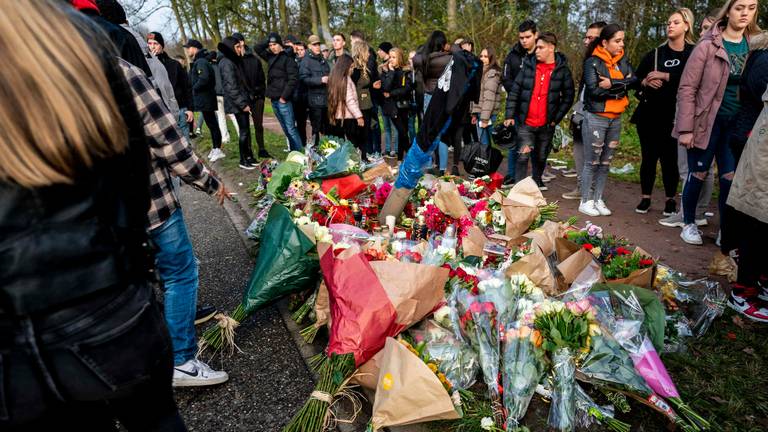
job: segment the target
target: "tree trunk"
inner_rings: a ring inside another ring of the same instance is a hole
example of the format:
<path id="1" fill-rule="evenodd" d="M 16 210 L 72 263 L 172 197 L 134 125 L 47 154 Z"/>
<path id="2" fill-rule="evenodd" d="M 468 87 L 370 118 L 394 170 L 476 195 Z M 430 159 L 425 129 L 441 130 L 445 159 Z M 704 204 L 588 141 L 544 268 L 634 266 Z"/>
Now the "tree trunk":
<path id="1" fill-rule="evenodd" d="M 457 28 L 457 0 L 447 0 L 447 30 L 450 32 L 456 32 Z"/>
<path id="2" fill-rule="evenodd" d="M 171 7 L 175 17 L 177 24 L 179 28 L 182 42 L 185 43 L 188 41 L 185 29 L 184 20 L 183 20 L 179 10 L 178 0 L 171 0 Z"/>
<path id="3" fill-rule="evenodd" d="M 286 0 L 278 0 L 278 7 L 280 23 L 280 32 L 283 37 L 288 33 L 288 12 L 286 2 Z"/>
<path id="4" fill-rule="evenodd" d="M 318 31 L 318 35 L 325 41 L 326 45 L 330 48 L 332 44 L 332 36 L 330 32 L 329 19 L 328 4 L 328 0 L 316 0 L 317 5 L 319 22 Z"/>
<path id="5" fill-rule="evenodd" d="M 319 27 L 318 21 L 319 21 L 318 13 L 318 9 L 316 0 L 309 0 L 310 5 L 311 9 L 311 22 L 312 34 L 320 36 Z"/>

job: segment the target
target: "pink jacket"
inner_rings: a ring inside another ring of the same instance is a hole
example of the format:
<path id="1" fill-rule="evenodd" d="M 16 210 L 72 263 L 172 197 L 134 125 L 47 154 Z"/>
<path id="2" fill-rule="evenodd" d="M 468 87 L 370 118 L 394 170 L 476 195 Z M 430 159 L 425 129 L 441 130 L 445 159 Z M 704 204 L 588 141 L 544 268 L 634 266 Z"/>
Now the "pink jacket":
<path id="1" fill-rule="evenodd" d="M 355 119 L 363 117 L 363 115 L 359 107 L 356 87 L 352 79 L 348 77 L 347 80 L 347 85 L 345 102 L 346 108 L 342 116 L 341 107 L 338 108 L 334 119 Z"/>
<path id="2" fill-rule="evenodd" d="M 693 143 L 696 148 L 706 149 L 709 142 L 713 124 L 722 102 L 729 75 L 730 67 L 728 56 L 723 46 L 721 30 L 716 24 L 696 45 L 687 62 L 682 75 L 678 91 L 675 125 L 672 134 L 675 139 L 684 133 L 693 133 Z"/>

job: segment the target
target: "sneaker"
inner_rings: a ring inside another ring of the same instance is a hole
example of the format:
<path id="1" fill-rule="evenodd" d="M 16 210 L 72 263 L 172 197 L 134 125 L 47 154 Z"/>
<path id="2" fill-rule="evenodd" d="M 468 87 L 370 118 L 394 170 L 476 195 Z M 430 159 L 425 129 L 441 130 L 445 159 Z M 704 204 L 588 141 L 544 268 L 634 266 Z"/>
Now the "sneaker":
<path id="1" fill-rule="evenodd" d="M 581 213 L 585 214 L 589 216 L 600 216 L 601 214 L 595 207 L 595 202 L 592 200 L 588 200 L 588 201 L 580 203 L 578 210 Z"/>
<path id="2" fill-rule="evenodd" d="M 547 191 L 548 189 L 548 188 L 545 183 L 543 179 L 542 182 L 538 183 L 538 187 L 540 191 Z"/>
<path id="3" fill-rule="evenodd" d="M 768 309 L 757 300 L 757 289 L 750 287 L 746 287 L 739 284 L 734 284 L 727 302 L 729 307 L 752 320 L 760 322 L 768 322 Z"/>
<path id="4" fill-rule="evenodd" d="M 574 178 L 578 176 L 577 170 L 570 168 L 563 171 L 562 172 L 563 177 L 572 178 Z"/>
<path id="5" fill-rule="evenodd" d="M 207 158 L 210 162 L 213 162 L 215 157 L 217 153 L 215 148 L 212 148 L 210 152 L 208 153 Z"/>
<path id="6" fill-rule="evenodd" d="M 722 246 L 721 245 L 721 230 L 718 230 L 717 239 L 716 237 L 715 244 L 718 247 Z"/>
<path id="7" fill-rule="evenodd" d="M 194 132 L 194 134 L 199 136 L 202 135 L 201 129 L 200 128 L 196 128 Z"/>
<path id="8" fill-rule="evenodd" d="M 635 212 L 640 214 L 644 214 L 648 213 L 649 210 L 651 205 L 651 201 L 650 198 L 642 198 L 640 203 L 636 206 Z"/>
<path id="9" fill-rule="evenodd" d="M 757 297 L 761 300 L 764 301 L 768 302 L 768 279 L 763 278 L 761 277 L 758 281 L 757 286 L 758 284 L 759 293 Z"/>
<path id="10" fill-rule="evenodd" d="M 173 381 L 172 383 L 173 387 L 209 386 L 223 383 L 228 380 L 228 374 L 223 371 L 216 371 L 211 368 L 205 363 L 196 359 L 192 359 L 179 366 L 174 367 Z"/>
<path id="11" fill-rule="evenodd" d="M 263 149 L 261 150 L 259 150 L 258 155 L 259 158 L 264 159 L 273 159 L 272 155 L 265 150 Z"/>
<path id="12" fill-rule="evenodd" d="M 211 162 L 214 162 L 218 160 L 223 159 L 226 157 L 225 153 L 220 149 L 215 149 L 211 151 L 215 153 L 214 154 L 213 156 L 209 158 Z"/>
<path id="13" fill-rule="evenodd" d="M 239 165 L 240 168 L 246 170 L 252 170 L 256 169 L 256 167 L 247 162 L 241 162 Z"/>
<path id="14" fill-rule="evenodd" d="M 613 213 L 612 212 L 605 204 L 603 200 L 597 200 L 595 203 L 595 207 L 598 212 L 603 216 L 609 216 Z"/>
<path id="15" fill-rule="evenodd" d="M 579 188 L 575 189 L 575 190 L 562 194 L 562 198 L 569 200 L 580 200 L 581 198 L 581 193 Z"/>
<path id="16" fill-rule="evenodd" d="M 666 218 L 660 219 L 659 222 L 661 225 L 669 227 L 676 227 L 681 228 L 685 226 L 683 219 L 683 215 L 681 211 Z M 706 218 L 701 218 L 697 217 L 695 220 L 695 224 L 698 226 L 705 226 L 709 224 Z"/>
<path id="17" fill-rule="evenodd" d="M 195 325 L 199 325 L 208 321 L 215 315 L 217 311 L 215 307 L 207 305 L 199 306 L 196 311 L 195 321 Z"/>
<path id="18" fill-rule="evenodd" d="M 667 199 L 666 201 L 664 210 L 662 214 L 665 216 L 671 216 L 677 213 L 677 208 L 676 201 L 673 199 Z"/>
<path id="19" fill-rule="evenodd" d="M 551 177 L 545 177 L 543 174 L 542 177 L 542 181 L 543 183 L 547 183 L 551 182 L 553 178 Z"/>
<path id="20" fill-rule="evenodd" d="M 506 176 L 505 176 L 503 181 L 502 188 L 511 188 L 515 183 L 515 178 L 508 175 Z"/>
<path id="21" fill-rule="evenodd" d="M 397 157 L 397 153 L 393 151 L 390 151 L 389 153 L 389 157 L 391 158 L 395 158 Z"/>
<path id="22" fill-rule="evenodd" d="M 545 171 L 542 175 L 542 180 L 549 181 L 550 181 L 555 178 L 556 178 L 556 175 L 548 171 Z"/>
<path id="23" fill-rule="evenodd" d="M 696 245 L 702 245 L 703 243 L 701 236 L 701 232 L 695 224 L 689 224 L 684 226 L 680 235 L 683 241 L 689 244 Z"/>

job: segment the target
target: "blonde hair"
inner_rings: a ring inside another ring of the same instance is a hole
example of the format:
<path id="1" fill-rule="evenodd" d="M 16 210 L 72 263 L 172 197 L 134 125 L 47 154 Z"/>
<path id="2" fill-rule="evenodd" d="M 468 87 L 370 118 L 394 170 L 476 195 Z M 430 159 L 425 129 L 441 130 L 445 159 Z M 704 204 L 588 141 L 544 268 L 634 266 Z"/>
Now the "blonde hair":
<path id="1" fill-rule="evenodd" d="M 714 20 L 714 25 L 718 25 L 722 24 L 727 26 L 728 20 L 728 14 L 738 0 L 726 0 L 725 4 L 719 11 L 716 16 Z M 752 22 L 748 24 L 747 28 L 745 30 L 745 35 L 753 35 L 759 33 L 761 30 L 757 22 L 759 14 L 759 7 L 758 7 L 755 12 Z"/>
<path id="2" fill-rule="evenodd" d="M 12 182 L 27 188 L 41 187 L 59 183 L 72 183 L 80 169 L 91 167 L 95 161 L 124 151 L 127 143 L 127 132 L 100 62 L 61 7 L 51 0 L 16 0 L 4 2 L 0 10 L 0 50 L 3 54 L 3 66 L 0 70 L 0 135 L 0 181 Z"/>
<path id="3" fill-rule="evenodd" d="M 351 50 L 353 61 L 353 68 L 361 70 L 362 77 L 368 78 L 370 70 L 369 72 L 367 65 L 370 56 L 369 51 L 369 47 L 367 43 L 363 41 L 357 41 L 352 44 L 352 50 Z"/>
<path id="4" fill-rule="evenodd" d="M 405 67 L 404 62 L 404 53 L 402 49 L 397 47 L 393 47 L 395 48 L 390 49 L 389 53 L 390 57 L 393 57 L 397 59 L 398 67 L 403 68 Z"/>
<path id="5" fill-rule="evenodd" d="M 695 44 L 695 34 L 693 30 L 695 22 L 693 12 L 688 8 L 683 7 L 675 10 L 670 16 L 677 14 L 681 16 L 684 22 L 688 27 L 684 37 L 685 41 L 690 44 Z"/>

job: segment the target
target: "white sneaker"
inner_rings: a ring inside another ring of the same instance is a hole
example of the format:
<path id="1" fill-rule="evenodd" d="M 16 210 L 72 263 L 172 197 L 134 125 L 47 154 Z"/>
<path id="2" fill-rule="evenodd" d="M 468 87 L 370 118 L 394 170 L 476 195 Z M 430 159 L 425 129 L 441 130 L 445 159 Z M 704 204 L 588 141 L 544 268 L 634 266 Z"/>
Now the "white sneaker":
<path id="1" fill-rule="evenodd" d="M 224 159 L 226 156 L 221 149 L 213 149 L 209 155 L 209 160 L 210 162 L 214 162 L 221 159 Z"/>
<path id="2" fill-rule="evenodd" d="M 689 244 L 696 245 L 702 245 L 703 243 L 701 236 L 701 232 L 695 224 L 689 224 L 684 226 L 680 235 L 683 241 Z"/>
<path id="3" fill-rule="evenodd" d="M 610 216 L 612 213 L 610 209 L 606 206 L 603 200 L 597 200 L 595 203 L 595 207 L 599 214 L 603 216 Z"/>
<path id="4" fill-rule="evenodd" d="M 600 216 L 601 214 L 595 207 L 595 202 L 592 200 L 580 203 L 578 211 L 589 216 Z"/>
<path id="5" fill-rule="evenodd" d="M 715 245 L 719 247 L 721 246 L 721 230 L 718 230 L 718 234 L 715 243 Z"/>
<path id="6" fill-rule="evenodd" d="M 174 367 L 173 381 L 172 383 L 173 387 L 209 386 L 223 383 L 228 380 L 228 374 L 223 371 L 216 371 L 211 368 L 205 363 L 196 359 L 192 359 L 179 366 Z"/>

